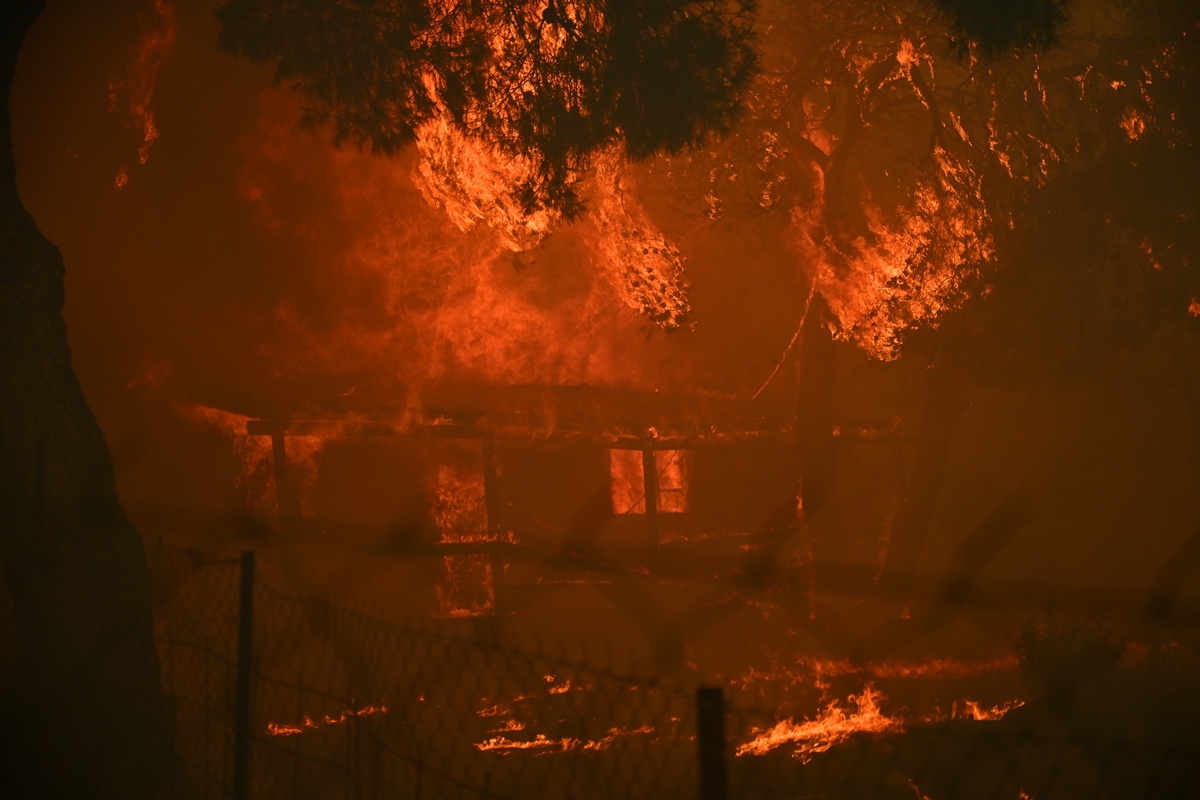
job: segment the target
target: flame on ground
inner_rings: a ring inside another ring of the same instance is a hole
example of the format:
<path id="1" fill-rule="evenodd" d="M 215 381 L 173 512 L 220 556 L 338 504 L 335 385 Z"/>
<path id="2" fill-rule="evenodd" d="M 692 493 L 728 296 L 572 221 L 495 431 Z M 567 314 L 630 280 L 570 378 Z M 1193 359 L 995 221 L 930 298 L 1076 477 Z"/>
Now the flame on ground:
<path id="1" fill-rule="evenodd" d="M 903 724 L 900 719 L 886 716 L 881 712 L 879 704 L 885 697 L 868 683 L 859 695 L 852 695 L 847 699 L 857 707 L 853 713 L 848 713 L 835 700 L 829 703 L 817 718 L 797 723 L 792 719 L 783 720 L 770 729 L 753 731 L 755 736 L 750 742 L 737 746 L 735 755 L 763 755 L 785 744 L 795 744 L 794 757 L 807 761 L 813 754 L 827 751 L 853 734 L 863 732 L 879 733 L 903 731 Z"/>
<path id="2" fill-rule="evenodd" d="M 989 709 L 981 707 L 979 703 L 969 700 L 963 700 L 961 706 L 957 700 L 952 706 L 951 719 L 962 719 L 980 721 L 995 721 L 1001 719 L 1009 712 L 1024 705 L 1024 701 L 1016 700 L 1010 700 L 995 706 Z"/>
<path id="3" fill-rule="evenodd" d="M 309 730 L 313 730 L 343 723 L 349 719 L 388 713 L 387 705 L 382 702 L 379 706 L 369 705 L 356 709 L 345 709 L 336 717 L 326 716 L 315 721 L 310 717 L 306 715 L 298 725 L 291 725 L 273 722 L 268 722 L 267 733 L 273 736 L 286 736 L 299 734 Z"/>
<path id="4" fill-rule="evenodd" d="M 543 755 L 574 751 L 605 751 L 618 739 L 636 735 L 652 734 L 655 729 L 651 726 L 645 725 L 635 729 L 610 728 L 606 736 L 595 740 L 570 737 L 550 738 L 543 734 L 537 734 L 533 740 L 515 740 L 502 736 L 493 737 L 473 745 L 480 751 L 507 754 L 522 751 L 529 751 L 537 755 Z"/>

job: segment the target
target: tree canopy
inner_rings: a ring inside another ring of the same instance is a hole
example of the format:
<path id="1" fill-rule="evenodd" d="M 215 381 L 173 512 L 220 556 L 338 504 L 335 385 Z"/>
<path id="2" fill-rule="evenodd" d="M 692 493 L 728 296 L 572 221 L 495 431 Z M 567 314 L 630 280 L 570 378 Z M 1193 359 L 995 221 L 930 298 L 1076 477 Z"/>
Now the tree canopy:
<path id="1" fill-rule="evenodd" d="M 335 3 L 321 0 L 229 0 L 219 11 L 222 48 L 262 64 L 274 64 L 276 81 L 291 83 L 308 102 L 308 121 L 331 124 L 335 141 L 390 154 L 416 140 L 422 127 L 443 123 L 527 165 L 512 191 L 526 215 L 543 210 L 574 216 L 582 207 L 576 185 L 584 178 L 594 155 L 617 144 L 632 158 L 679 152 L 711 135 L 726 133 L 737 120 L 744 90 L 756 71 L 757 55 L 752 28 L 753 0 L 616 0 L 612 2 L 567 2 L 563 0 L 361 0 Z"/>

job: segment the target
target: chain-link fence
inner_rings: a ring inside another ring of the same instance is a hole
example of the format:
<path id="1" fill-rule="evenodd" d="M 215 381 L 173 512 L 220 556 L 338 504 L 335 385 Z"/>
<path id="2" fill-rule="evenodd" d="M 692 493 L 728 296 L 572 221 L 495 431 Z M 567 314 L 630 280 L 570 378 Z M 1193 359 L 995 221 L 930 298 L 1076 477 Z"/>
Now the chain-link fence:
<path id="1" fill-rule="evenodd" d="M 163 681 L 173 715 L 176 761 L 170 786 L 171 797 L 294 798 L 698 798 L 705 800 L 732 798 L 1135 798 L 1200 796 L 1200 675 L 1189 640 L 1193 625 L 1177 608 L 1180 589 L 1196 572 L 1200 534 L 1166 565 L 1140 614 L 1151 637 L 1123 642 L 1103 623 L 1072 615 L 1042 616 L 1025 626 L 1009 668 L 1022 672 L 1023 699 L 995 709 L 969 702 L 936 716 L 886 707 L 868 679 L 855 694 L 804 710 L 789 702 L 787 680 L 704 688 L 687 668 L 657 673 L 604 652 L 572 653 L 548 645 L 522 646 L 507 640 L 498 618 L 426 619 L 407 625 L 390 624 L 317 600 L 284 596 L 253 575 L 253 558 L 219 563 L 163 546 L 151 553 Z M 997 531 L 985 525 L 966 547 L 931 604 L 905 623 L 852 638 L 833 620 L 818 628 L 849 653 L 870 641 L 873 655 L 852 656 L 847 669 L 861 675 L 885 673 L 869 661 L 932 633 L 981 600 L 972 587 Z"/>

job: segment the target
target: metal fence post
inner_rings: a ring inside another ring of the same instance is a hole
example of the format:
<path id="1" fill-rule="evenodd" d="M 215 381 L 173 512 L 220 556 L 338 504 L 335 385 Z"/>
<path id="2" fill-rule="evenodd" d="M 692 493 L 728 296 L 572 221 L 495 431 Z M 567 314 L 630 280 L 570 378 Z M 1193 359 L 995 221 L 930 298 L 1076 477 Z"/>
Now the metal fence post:
<path id="1" fill-rule="evenodd" d="M 251 733 L 250 726 L 250 710 L 252 679 L 253 594 L 255 579 L 255 559 L 253 551 L 247 551 L 242 554 L 241 571 L 238 640 L 234 716 L 234 731 L 233 800 L 249 800 L 249 762 Z"/>
<path id="2" fill-rule="evenodd" d="M 721 687 L 702 687 L 697 689 L 697 730 L 699 781 L 699 800 L 727 800 L 727 779 L 725 755 L 724 712 Z"/>

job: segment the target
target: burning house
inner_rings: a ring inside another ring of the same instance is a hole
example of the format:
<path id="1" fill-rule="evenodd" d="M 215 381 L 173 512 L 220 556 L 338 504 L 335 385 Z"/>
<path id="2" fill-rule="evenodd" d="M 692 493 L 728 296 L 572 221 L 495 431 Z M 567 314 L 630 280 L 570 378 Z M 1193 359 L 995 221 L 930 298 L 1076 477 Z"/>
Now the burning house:
<path id="1" fill-rule="evenodd" d="M 274 520 L 282 537 L 335 541 L 345 533 L 346 514 L 338 514 L 322 484 L 325 479 L 345 489 L 338 468 L 362 474 L 362 461 L 388 466 L 377 454 L 382 447 L 396 454 L 390 477 L 369 482 L 390 497 L 359 497 L 351 502 L 382 507 L 402 497 L 408 508 L 376 535 L 386 535 L 396 555 L 444 558 L 438 608 L 443 615 L 464 616 L 515 610 L 505 598 L 566 583 L 641 579 L 719 581 L 736 579 L 767 565 L 804 593 L 813 591 L 813 549 L 804 520 L 800 490 L 802 474 L 792 413 L 731 398 L 700 394 L 670 395 L 582 386 L 479 386 L 453 392 L 461 402 L 370 413 L 344 406 L 320 419 L 314 414 L 247 417 L 241 434 L 258 439 L 258 459 L 270 459 L 268 479 L 274 483 Z M 902 464 L 902 438 L 894 426 L 841 424 L 833 438 L 842 446 L 887 451 L 883 463 Z M 336 448 L 341 454 L 316 470 L 310 462 L 314 440 L 326 454 Z M 892 475 L 873 491 L 897 491 L 903 475 Z"/>

